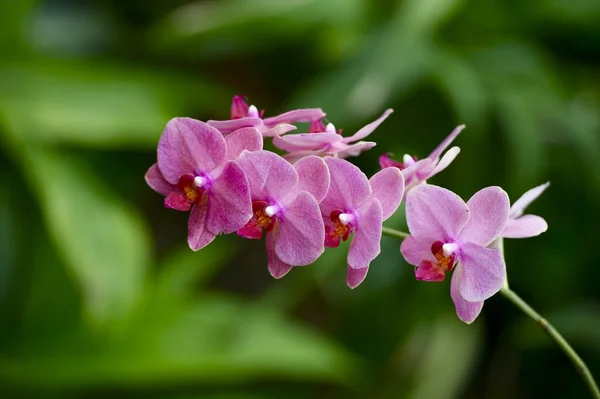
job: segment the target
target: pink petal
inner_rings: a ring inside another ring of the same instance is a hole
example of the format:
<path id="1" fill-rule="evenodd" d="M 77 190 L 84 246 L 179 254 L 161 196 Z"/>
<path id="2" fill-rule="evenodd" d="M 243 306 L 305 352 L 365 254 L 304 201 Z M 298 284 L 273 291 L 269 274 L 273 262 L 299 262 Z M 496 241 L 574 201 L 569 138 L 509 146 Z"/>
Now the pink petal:
<path id="1" fill-rule="evenodd" d="M 225 139 L 227 146 L 227 151 L 226 160 L 234 160 L 238 158 L 242 151 L 246 150 L 252 152 L 262 150 L 263 146 L 263 139 L 262 135 L 258 129 L 251 127 L 239 129 L 226 136 Z"/>
<path id="2" fill-rule="evenodd" d="M 341 158 L 346 158 L 352 156 L 357 156 L 361 153 L 370 149 L 377 145 L 375 142 L 362 141 L 349 145 L 341 142 L 338 146 L 339 148 L 334 151 L 330 151 L 330 153 L 337 153 L 337 156 Z"/>
<path id="3" fill-rule="evenodd" d="M 401 171 L 404 177 L 406 186 L 409 186 L 409 184 L 414 184 L 426 179 L 434 168 L 433 162 L 429 158 L 425 158 L 417 161 L 413 164 L 407 167 Z M 424 175 L 424 179 L 419 178 L 422 175 Z"/>
<path id="4" fill-rule="evenodd" d="M 456 239 L 463 228 L 469 219 L 469 211 L 467 206 L 459 196 L 449 190 L 436 186 L 427 184 L 416 187 L 407 193 L 406 200 L 406 218 L 410 233 L 418 240 L 424 240 L 432 243 L 437 240 L 445 241 Z"/>
<path id="5" fill-rule="evenodd" d="M 467 203 L 470 215 L 470 219 L 460 234 L 460 238 L 462 242 L 471 242 L 482 246 L 486 246 L 502 233 L 508 220 L 509 208 L 510 207 L 507 193 L 499 187 L 494 186 L 485 188 L 479 191 L 472 196 Z"/>
<path id="6" fill-rule="evenodd" d="M 363 205 L 356 211 L 357 219 L 355 226 L 355 232 L 348 253 L 348 265 L 352 268 L 358 269 L 368 267 L 371 261 L 377 257 L 380 252 L 380 243 L 382 235 L 382 216 L 381 205 L 376 199 L 372 199 Z"/>
<path id="7" fill-rule="evenodd" d="M 323 151 L 319 150 L 315 151 L 295 151 L 284 155 L 283 158 L 287 160 L 289 162 L 293 164 L 306 157 L 310 156 L 314 156 L 321 157 L 326 155 Z"/>
<path id="8" fill-rule="evenodd" d="M 542 194 L 547 188 L 551 184 L 548 182 L 538 186 L 529 190 L 522 195 L 512 206 L 510 210 L 510 217 L 513 219 L 517 218 L 522 215 L 526 207 L 530 204 Z"/>
<path id="9" fill-rule="evenodd" d="M 195 251 L 199 250 L 205 247 L 213 241 L 216 236 L 205 229 L 205 224 L 207 212 L 207 206 L 205 201 L 198 205 L 193 207 L 189 217 L 188 226 L 188 243 L 190 248 Z"/>
<path id="10" fill-rule="evenodd" d="M 353 135 L 345 138 L 342 140 L 346 143 L 355 142 L 361 140 L 369 135 L 392 113 L 393 113 L 393 109 L 387 109 L 378 119 L 370 123 L 362 128 Z"/>
<path id="11" fill-rule="evenodd" d="M 482 301 L 469 302 L 462 297 L 459 291 L 459 283 L 462 277 L 460 268 L 459 268 L 453 272 L 451 283 L 451 297 L 455 305 L 458 317 L 464 322 L 470 324 L 478 317 L 482 309 L 484 302 Z"/>
<path id="12" fill-rule="evenodd" d="M 272 152 L 263 150 L 254 152 L 244 152 L 236 162 L 242 169 L 246 175 L 252 200 L 278 200 L 282 198 L 298 184 L 298 176 L 296 171 L 290 163 L 278 155 Z"/>
<path id="13" fill-rule="evenodd" d="M 432 261 L 425 260 L 421 261 L 415 269 L 415 276 L 417 280 L 431 282 L 440 282 L 445 280 L 445 271 L 436 263 Z"/>
<path id="14" fill-rule="evenodd" d="M 363 282 L 368 272 L 369 268 L 368 266 L 359 269 L 355 269 L 349 266 L 348 265 L 347 284 L 348 286 L 353 289 Z"/>
<path id="15" fill-rule="evenodd" d="M 163 176 L 169 183 L 176 185 L 182 175 L 191 173 L 196 175 L 207 173 L 218 165 L 224 160 L 226 149 L 225 141 L 219 131 L 203 122 L 189 118 L 173 118 L 167 125 L 158 143 L 158 165 Z"/>
<path id="16" fill-rule="evenodd" d="M 289 152 L 307 150 L 315 150 L 325 148 L 333 143 L 342 141 L 342 136 L 336 133 L 300 133 L 298 134 L 291 134 L 283 136 L 277 136 L 273 138 L 273 145 L 282 150 Z"/>
<path id="17" fill-rule="evenodd" d="M 402 241 L 400 249 L 401 253 L 407 262 L 412 265 L 415 266 L 419 265 L 420 262 L 425 260 L 435 262 L 436 260 L 431 251 L 431 247 L 434 242 L 423 240 L 418 240 L 412 235 Z"/>
<path id="18" fill-rule="evenodd" d="M 241 168 L 233 162 L 228 162 L 220 176 L 213 181 L 210 190 L 206 223 L 207 230 L 214 234 L 227 234 L 232 233 L 243 227 L 252 217 L 252 208 L 249 189 L 245 175 Z"/>
<path id="19" fill-rule="evenodd" d="M 535 215 L 524 215 L 516 219 L 509 219 L 504 230 L 501 234 L 502 237 L 509 238 L 527 238 L 536 236 L 544 232 L 548 229 L 548 225 L 544 219 Z"/>
<path id="20" fill-rule="evenodd" d="M 145 176 L 145 179 L 148 185 L 155 191 L 163 195 L 164 196 L 168 196 L 173 190 L 175 187 L 166 181 L 158 168 L 158 165 L 155 163 L 150 167 Z"/>
<path id="21" fill-rule="evenodd" d="M 455 269 L 453 279 L 457 279 L 458 288 L 461 296 L 466 300 L 470 302 L 477 302 L 487 299 L 499 291 L 506 277 L 506 269 L 504 260 L 500 249 L 494 249 L 488 248 L 472 243 L 461 244 L 460 260 Z M 455 274 L 459 271 L 458 275 Z"/>
<path id="22" fill-rule="evenodd" d="M 326 196 L 321 203 L 322 212 L 327 216 L 335 209 L 341 209 L 347 211 L 351 211 L 360 205 L 371 196 L 371 187 L 366 176 L 358 167 L 343 159 L 329 157 L 325 157 L 325 161 L 329 169 L 330 175 L 330 187 Z"/>
<path id="23" fill-rule="evenodd" d="M 297 129 L 296 126 L 287 124 L 282 124 L 269 128 L 263 125 L 261 129 L 261 134 L 262 132 L 263 137 L 274 137 L 282 135 Z"/>
<path id="24" fill-rule="evenodd" d="M 323 220 L 317 203 L 312 195 L 306 192 L 300 192 L 285 199 L 290 201 L 286 201 L 282 204 L 284 207 L 283 212 L 279 220 L 279 236 L 275 245 L 275 251 L 277 255 L 282 262 L 295 266 L 300 266 L 307 265 L 314 262 L 324 251 L 325 230 Z"/>
<path id="25" fill-rule="evenodd" d="M 164 205 L 166 208 L 173 209 L 180 211 L 189 211 L 192 204 L 188 201 L 186 196 L 181 192 L 177 191 L 173 191 L 168 194 L 164 201 Z"/>
<path id="26" fill-rule="evenodd" d="M 266 246 L 268 262 L 268 269 L 270 273 L 274 278 L 278 279 L 284 276 L 291 270 L 293 266 L 285 263 L 279 258 L 275 252 L 275 246 L 278 239 L 278 233 L 275 229 L 271 232 L 267 233 L 266 238 Z"/>
<path id="27" fill-rule="evenodd" d="M 445 153 L 436 165 L 434 170 L 430 173 L 429 178 L 439 173 L 448 167 L 453 161 L 460 152 L 460 147 L 453 147 Z"/>
<path id="28" fill-rule="evenodd" d="M 210 120 L 205 123 L 215 128 L 224 135 L 226 135 L 236 130 L 247 127 L 260 127 L 263 123 L 263 119 L 256 117 L 245 117 L 243 118 L 220 121 Z"/>
<path id="29" fill-rule="evenodd" d="M 390 153 L 384 153 L 378 159 L 380 167 L 383 169 L 389 167 L 394 167 L 402 169 L 404 165 L 402 163 L 395 160 L 390 157 Z"/>
<path id="30" fill-rule="evenodd" d="M 264 119 L 264 124 L 270 127 L 281 124 L 288 124 L 300 122 L 312 122 L 318 120 L 322 118 L 326 115 L 320 108 L 316 108 L 312 109 L 300 109 L 289 111 L 285 113 L 272 117 Z"/>
<path id="31" fill-rule="evenodd" d="M 309 156 L 301 159 L 293 165 L 298 174 L 299 180 L 297 188 L 300 191 L 305 191 L 311 194 L 319 204 L 321 202 L 327 193 L 330 183 L 329 171 L 323 159 L 315 156 Z"/>
<path id="32" fill-rule="evenodd" d="M 464 125 L 459 125 L 440 143 L 428 157 L 430 159 L 434 161 L 438 159 L 442 153 L 453 141 L 461 132 L 466 126 Z"/>
<path id="33" fill-rule="evenodd" d="M 382 207 L 382 212 L 383 220 L 388 219 L 397 209 L 402 199 L 404 191 L 404 179 L 402 174 L 398 168 L 385 168 L 377 173 L 369 179 L 372 191 L 372 196 L 378 200 Z"/>

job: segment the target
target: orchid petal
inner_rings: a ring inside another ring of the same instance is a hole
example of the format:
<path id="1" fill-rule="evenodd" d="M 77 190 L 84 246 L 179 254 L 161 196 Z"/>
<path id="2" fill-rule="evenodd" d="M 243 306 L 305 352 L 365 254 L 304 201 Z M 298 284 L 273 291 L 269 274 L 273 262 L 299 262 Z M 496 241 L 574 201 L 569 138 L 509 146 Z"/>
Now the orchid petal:
<path id="1" fill-rule="evenodd" d="M 462 321 L 468 324 L 472 323 L 477 318 L 481 311 L 484 303 L 483 301 L 479 301 L 471 302 L 464 299 L 461 295 L 459 289 L 459 283 L 462 279 L 460 267 L 453 272 L 451 283 L 451 289 L 450 291 L 451 297 L 455 305 L 457 315 Z"/>
<path id="2" fill-rule="evenodd" d="M 292 201 L 283 204 L 284 209 L 280 219 L 279 236 L 275 245 L 275 251 L 278 257 L 285 263 L 295 266 L 300 266 L 307 265 L 314 262 L 324 251 L 325 230 L 322 217 L 317 203 L 312 195 L 306 192 L 301 192 L 296 195 L 287 197 Z"/>
<path id="3" fill-rule="evenodd" d="M 405 168 L 401 170 L 405 180 L 405 196 L 409 189 L 426 180 L 434 166 L 433 161 L 428 158 L 424 158 Z M 422 174 L 424 178 L 421 178 Z"/>
<path id="4" fill-rule="evenodd" d="M 434 170 L 430 174 L 427 178 L 429 178 L 439 173 L 445 169 L 450 165 L 460 152 L 460 148 L 455 146 L 450 149 L 446 152 L 435 166 Z"/>
<path id="5" fill-rule="evenodd" d="M 440 282 L 445 280 L 445 272 L 437 263 L 432 261 L 425 260 L 420 262 L 414 271 L 416 279 L 420 281 L 435 282 Z"/>
<path id="6" fill-rule="evenodd" d="M 466 126 L 464 125 L 459 125 L 439 144 L 427 158 L 428 158 L 434 161 L 438 159 L 443 151 L 447 148 L 462 131 Z"/>
<path id="7" fill-rule="evenodd" d="M 193 207 L 189 217 L 188 226 L 188 245 L 194 252 L 205 247 L 213 241 L 216 236 L 205 229 L 205 224 L 207 213 L 207 205 L 205 200 L 201 204 Z"/>
<path id="8" fill-rule="evenodd" d="M 353 268 L 348 265 L 347 284 L 351 289 L 355 288 L 364 281 L 368 272 L 369 266 L 358 269 Z"/>
<path id="9" fill-rule="evenodd" d="M 329 157 L 325 157 L 325 161 L 329 169 L 330 175 L 330 187 L 326 196 L 321 203 L 322 212 L 328 217 L 331 211 L 338 209 L 349 211 L 353 210 L 360 205 L 370 197 L 372 192 L 369 182 L 365 174 L 357 167 L 351 163 L 343 159 Z"/>
<path id="10" fill-rule="evenodd" d="M 469 211 L 467 206 L 459 196 L 449 190 L 433 185 L 421 185 L 408 192 L 406 202 L 406 218 L 410 233 L 415 236 L 418 240 L 424 239 L 432 243 L 437 240 L 443 241 L 456 239 L 463 228 L 466 224 L 469 218 Z"/>
<path id="11" fill-rule="evenodd" d="M 513 219 L 517 218 L 522 215 L 526 207 L 532 203 L 536 199 L 547 189 L 551 182 L 547 182 L 547 183 L 540 185 L 529 190 L 522 195 L 512 206 L 510 210 L 510 217 Z"/>
<path id="12" fill-rule="evenodd" d="M 379 118 L 365 126 L 358 131 L 353 135 L 343 139 L 344 143 L 355 142 L 361 140 L 369 135 L 392 113 L 393 113 L 393 109 L 387 109 Z"/>
<path id="13" fill-rule="evenodd" d="M 310 156 L 314 156 L 321 157 L 327 154 L 320 150 L 315 150 L 317 151 L 295 151 L 284 155 L 283 158 L 287 160 L 289 162 L 293 164 L 297 163 L 300 160 L 306 157 Z"/>
<path id="14" fill-rule="evenodd" d="M 274 230 L 268 233 L 266 237 L 266 247 L 268 262 L 268 269 L 270 273 L 274 278 L 278 279 L 284 276 L 291 270 L 293 266 L 285 263 L 278 257 L 275 251 L 275 247 L 278 240 L 278 232 Z"/>
<path id="15" fill-rule="evenodd" d="M 383 169 L 389 167 L 395 167 L 400 169 L 404 166 L 402 162 L 397 161 L 390 157 L 390 153 L 383 153 L 378 159 L 379 164 L 382 170 Z"/>
<path id="16" fill-rule="evenodd" d="M 288 152 L 306 150 L 314 150 L 324 148 L 333 143 L 342 141 L 342 137 L 336 133 L 300 133 L 298 134 L 294 134 L 282 136 L 277 136 L 273 138 L 273 145 L 280 149 Z"/>
<path id="17" fill-rule="evenodd" d="M 242 128 L 235 131 L 225 137 L 225 141 L 227 145 L 227 151 L 226 160 L 234 160 L 238 158 L 242 151 L 246 150 L 250 152 L 263 150 L 263 139 L 262 135 L 258 129 L 251 127 Z"/>
<path id="18" fill-rule="evenodd" d="M 236 162 L 246 174 L 252 200 L 278 200 L 282 198 L 292 189 L 298 184 L 298 176 L 293 166 L 280 156 L 272 152 L 263 150 L 254 152 L 243 152 Z"/>
<path id="19" fill-rule="evenodd" d="M 470 215 L 470 219 L 460 234 L 461 241 L 474 243 L 482 246 L 486 246 L 503 232 L 508 220 L 509 209 L 510 205 L 507 193 L 499 187 L 488 187 L 479 191 L 472 196 L 467 203 Z"/>
<path id="20" fill-rule="evenodd" d="M 310 156 L 301 159 L 293 165 L 298 174 L 299 180 L 297 188 L 300 191 L 305 191 L 311 194 L 319 204 L 321 202 L 327 193 L 330 183 L 329 171 L 323 159 L 315 156 Z"/>
<path id="21" fill-rule="evenodd" d="M 263 123 L 269 127 L 281 124 L 288 124 L 300 122 L 312 122 L 318 120 L 326 116 L 322 109 L 318 108 L 314 108 L 312 109 L 299 109 L 290 111 L 273 117 L 265 118 Z"/>
<path id="22" fill-rule="evenodd" d="M 398 168 L 385 168 L 377 173 L 369 180 L 372 190 L 372 196 L 378 200 L 382 207 L 382 214 L 383 220 L 387 220 L 397 209 L 402 199 L 404 190 L 404 179 L 402 174 Z"/>
<path id="23" fill-rule="evenodd" d="M 523 238 L 534 237 L 548 230 L 548 223 L 541 217 L 534 215 L 524 215 L 516 219 L 509 219 L 504 230 L 501 234 L 502 237 L 509 238 Z"/>
<path id="24" fill-rule="evenodd" d="M 210 196 L 208 202 L 208 208 L 206 220 L 207 230 L 214 234 L 227 234 L 232 233 L 245 226 L 252 216 L 252 208 L 248 184 L 244 172 L 238 165 L 233 162 L 228 162 L 220 176 L 213 181 L 210 187 Z"/>
<path id="25" fill-rule="evenodd" d="M 263 136 L 264 137 L 276 137 L 287 133 L 297 129 L 296 126 L 288 124 L 281 124 L 270 128 L 264 127 L 260 129 Z"/>
<path id="26" fill-rule="evenodd" d="M 226 135 L 235 131 L 242 128 L 249 127 L 260 127 L 263 123 L 262 119 L 257 117 L 246 117 L 242 118 L 229 120 L 218 121 L 214 120 L 210 120 L 205 123 L 217 129 L 222 135 Z"/>
<path id="27" fill-rule="evenodd" d="M 369 266 L 370 262 L 378 256 L 381 250 L 380 245 L 382 234 L 382 215 L 381 206 L 378 200 L 372 199 L 362 206 L 356 211 L 357 219 L 355 227 L 355 233 L 349 248 L 347 261 L 349 266 L 356 269 L 364 268 Z"/>
<path id="28" fill-rule="evenodd" d="M 175 187 L 165 180 L 156 163 L 150 167 L 145 175 L 145 179 L 150 188 L 164 196 L 168 196 L 173 190 Z"/>
<path id="29" fill-rule="evenodd" d="M 183 193 L 179 191 L 173 191 L 167 195 L 164 200 L 164 205 L 166 208 L 173 209 L 180 211 L 190 211 L 191 204 Z"/>
<path id="30" fill-rule="evenodd" d="M 472 243 L 461 244 L 460 261 L 455 269 L 453 279 L 457 279 L 456 283 L 461 296 L 466 300 L 470 302 L 484 301 L 499 291 L 506 277 L 506 266 L 500 249 L 494 249 L 488 248 Z"/>
<path id="31" fill-rule="evenodd" d="M 361 141 L 350 145 L 344 143 L 340 143 L 339 147 L 342 147 L 334 151 L 330 151 L 330 153 L 337 153 L 337 156 L 341 158 L 346 158 L 352 156 L 357 156 L 361 153 L 374 147 L 377 144 L 374 142 Z"/>
<path id="32" fill-rule="evenodd" d="M 402 241 L 400 249 L 401 253 L 405 259 L 408 263 L 414 266 L 418 266 L 421 261 L 426 261 L 437 262 L 431 251 L 432 242 L 423 240 L 418 240 L 412 235 L 406 238 Z"/>
<path id="33" fill-rule="evenodd" d="M 174 118 L 168 122 L 158 144 L 158 165 L 163 176 L 171 184 L 176 185 L 182 175 L 192 173 L 196 175 L 209 172 L 224 160 L 226 149 L 225 140 L 219 131 L 203 122 L 189 118 Z"/>

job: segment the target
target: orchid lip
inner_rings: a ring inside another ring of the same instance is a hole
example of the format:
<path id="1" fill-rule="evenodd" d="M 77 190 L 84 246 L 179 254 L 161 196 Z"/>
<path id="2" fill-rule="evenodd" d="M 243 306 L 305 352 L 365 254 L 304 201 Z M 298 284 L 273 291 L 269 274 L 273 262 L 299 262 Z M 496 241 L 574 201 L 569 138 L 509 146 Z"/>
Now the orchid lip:
<path id="1" fill-rule="evenodd" d="M 257 107 L 253 105 L 250 105 L 247 112 L 248 117 L 253 117 L 257 118 L 259 117 L 259 113 Z"/>
<path id="2" fill-rule="evenodd" d="M 280 211 L 280 207 L 276 205 L 270 205 L 264 208 L 264 212 L 268 217 L 272 217 Z"/>
<path id="3" fill-rule="evenodd" d="M 347 225 L 352 222 L 355 218 L 354 215 L 346 213 L 341 213 L 338 217 L 342 225 L 346 226 Z"/>
<path id="4" fill-rule="evenodd" d="M 458 244 L 454 243 L 446 243 L 442 245 L 442 250 L 445 257 L 449 257 L 457 252 L 459 248 Z"/>

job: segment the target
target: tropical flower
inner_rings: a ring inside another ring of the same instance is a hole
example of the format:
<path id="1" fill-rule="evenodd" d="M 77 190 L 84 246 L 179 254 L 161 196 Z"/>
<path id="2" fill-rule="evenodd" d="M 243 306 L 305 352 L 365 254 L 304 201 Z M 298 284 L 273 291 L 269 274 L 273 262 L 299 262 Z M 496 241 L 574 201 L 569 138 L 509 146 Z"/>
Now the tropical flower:
<path id="1" fill-rule="evenodd" d="M 388 152 L 379 157 L 379 163 L 382 169 L 389 167 L 395 167 L 401 170 L 405 180 L 406 188 L 406 192 L 419 184 L 424 182 L 440 172 L 450 165 L 450 164 L 460 152 L 460 148 L 455 146 L 450 149 L 440 158 L 440 156 L 465 127 L 465 125 L 460 125 L 453 130 L 434 150 L 427 158 L 420 160 L 413 156 L 405 154 L 402 163 L 391 158 Z"/>
<path id="2" fill-rule="evenodd" d="M 331 180 L 329 190 L 320 205 L 321 211 L 325 225 L 325 247 L 338 247 L 342 239 L 346 240 L 353 234 L 347 258 L 348 271 L 347 284 L 353 289 L 365 279 L 371 261 L 377 257 L 380 252 L 380 244 L 382 233 L 382 222 L 391 216 L 399 205 L 403 196 L 404 180 L 399 170 L 394 168 L 385 169 L 377 173 L 369 180 L 360 169 L 346 160 L 326 156 L 325 161 L 329 169 Z"/>
<path id="3" fill-rule="evenodd" d="M 358 156 L 361 152 L 369 149 L 375 146 L 376 142 L 367 142 L 362 140 L 372 133 L 394 110 L 388 109 L 376 120 L 365 126 L 358 131 L 353 135 L 348 137 L 344 137 L 336 131 L 334 125 L 329 123 L 326 127 L 321 120 L 311 124 L 309 133 L 291 134 L 274 137 L 273 143 L 277 148 L 289 152 L 284 157 L 292 163 L 301 158 L 309 155 L 324 156 L 329 155 L 334 157 L 345 158 L 351 156 Z"/>
<path id="4" fill-rule="evenodd" d="M 406 205 L 406 216 L 410 234 L 401 244 L 401 252 L 407 262 L 415 266 L 415 275 L 418 280 L 429 281 L 443 281 L 447 272 L 453 271 L 451 286 L 451 294 L 459 318 L 467 323 L 473 322 L 482 309 L 484 301 L 499 291 L 506 277 L 505 263 L 500 249 L 486 247 L 495 239 L 500 236 L 508 221 L 509 209 L 509 199 L 505 191 L 498 187 L 490 187 L 480 190 L 466 203 L 457 195 L 446 189 L 431 185 L 423 185 L 413 189 L 407 194 Z"/>
<path id="5" fill-rule="evenodd" d="M 151 166 L 145 177 L 150 187 L 165 196 L 165 207 L 182 211 L 191 210 L 188 225 L 188 244 L 192 250 L 198 250 L 209 244 L 217 234 L 234 232 L 246 224 L 252 215 L 250 196 L 247 179 L 240 167 L 232 161 L 244 150 L 256 151 L 262 149 L 262 137 L 257 129 L 251 128 L 239 130 L 225 138 L 219 131 L 203 122 L 188 118 L 176 118 L 169 121 L 159 141 L 157 163 Z"/>
<path id="6" fill-rule="evenodd" d="M 546 231 L 549 228 L 546 222 L 542 217 L 535 215 L 523 215 L 525 208 L 542 194 L 551 183 L 548 182 L 529 190 L 525 193 L 514 203 L 510 209 L 509 218 L 508 222 L 501 236 L 505 238 L 526 238 L 536 236 Z"/>
<path id="7" fill-rule="evenodd" d="M 296 129 L 291 123 L 304 122 L 312 122 L 322 118 L 326 115 L 320 108 L 310 109 L 303 109 L 293 110 L 277 116 L 263 119 L 263 111 L 259 111 L 254 105 L 248 105 L 242 96 L 234 96 L 232 102 L 230 120 L 221 121 L 210 120 L 206 123 L 218 129 L 224 136 L 238 129 L 246 127 L 253 127 L 258 129 L 264 137 L 271 137 L 280 135 Z"/>
<path id="8" fill-rule="evenodd" d="M 276 278 L 283 277 L 294 266 L 303 266 L 314 262 L 324 252 L 324 227 L 318 204 L 328 191 L 330 178 L 326 163 L 319 157 L 308 157 L 293 165 L 274 153 L 266 151 L 245 152 L 236 162 L 246 174 L 248 180 L 252 202 L 252 217 L 248 223 L 237 231 L 238 236 L 253 239 L 260 239 L 265 229 L 269 272 Z"/>

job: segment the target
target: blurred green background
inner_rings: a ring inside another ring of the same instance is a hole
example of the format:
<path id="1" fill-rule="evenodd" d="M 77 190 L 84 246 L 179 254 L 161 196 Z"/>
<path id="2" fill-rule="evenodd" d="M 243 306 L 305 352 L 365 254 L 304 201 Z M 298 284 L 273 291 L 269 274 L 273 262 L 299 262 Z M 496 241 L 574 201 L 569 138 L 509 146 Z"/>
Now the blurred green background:
<path id="1" fill-rule="evenodd" d="M 322 107 L 335 125 L 349 134 L 391 106 L 397 111 L 371 136 L 379 146 L 353 160 L 370 175 L 377 170 L 377 156 L 386 151 L 423 157 L 460 122 L 468 125 L 456 143 L 464 150 L 450 168 L 431 182 L 446 186 L 466 198 L 485 185 L 502 185 L 514 201 L 530 187 L 551 180 L 551 188 L 528 210 L 546 218 L 551 229 L 540 237 L 505 243 L 510 285 L 560 329 L 588 363 L 593 373 L 600 377 L 600 310 L 598 252 L 600 172 L 600 2 L 591 0 L 221 0 L 190 2 L 186 0 L 0 0 L 0 398 L 199 398 L 232 399 L 287 398 L 586 398 L 587 390 L 567 359 L 536 326 L 500 297 L 490 298 L 476 323 L 464 326 L 455 315 L 447 284 L 418 283 L 400 256 L 398 240 L 384 238 L 382 252 L 359 289 L 345 287 L 345 249 L 328 250 L 315 265 L 296 269 L 279 282 L 268 275 L 263 244 L 227 235 L 195 254 L 186 246 L 186 214 L 164 209 L 161 197 L 146 186 L 142 176 L 155 159 L 155 146 L 166 122 L 174 116 L 226 119 L 233 94 L 245 94 L 269 116 L 296 107 Z M 403 229 L 402 211 L 386 224 Z"/>

